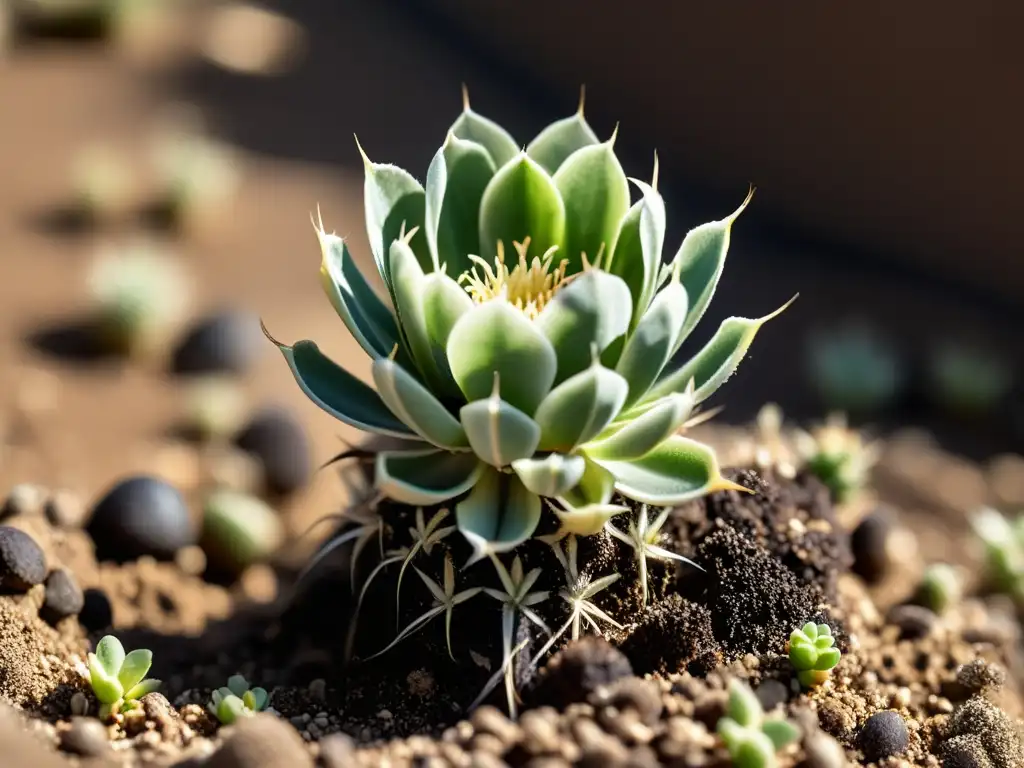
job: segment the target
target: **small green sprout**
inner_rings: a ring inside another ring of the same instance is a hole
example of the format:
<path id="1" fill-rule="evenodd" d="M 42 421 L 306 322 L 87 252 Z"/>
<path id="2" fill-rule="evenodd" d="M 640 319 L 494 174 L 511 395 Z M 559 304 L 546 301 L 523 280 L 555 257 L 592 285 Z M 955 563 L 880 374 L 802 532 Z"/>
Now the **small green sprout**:
<path id="1" fill-rule="evenodd" d="M 717 730 L 730 754 L 735 768 L 773 768 L 776 764 L 776 752 L 798 739 L 801 733 L 796 726 L 783 718 L 765 718 L 761 705 L 753 691 L 744 683 L 735 680 L 731 683 L 726 716 L 718 721 Z"/>
<path id="2" fill-rule="evenodd" d="M 815 624 L 809 621 L 803 627 L 793 631 L 790 637 L 788 650 L 790 661 L 798 673 L 798 679 L 803 686 L 809 688 L 819 685 L 827 679 L 831 669 L 837 665 L 841 657 L 840 651 L 834 647 L 835 640 L 830 627 L 826 624 Z"/>
<path id="3" fill-rule="evenodd" d="M 794 434 L 795 446 L 806 468 L 829 488 L 834 499 L 839 503 L 845 503 L 854 498 L 869 482 L 871 470 L 879 459 L 880 448 L 877 443 L 865 444 L 860 433 L 848 427 L 845 415 L 840 413 L 831 413 L 823 424 L 810 431 L 797 430 Z"/>
<path id="4" fill-rule="evenodd" d="M 1024 515 L 1012 522 L 995 509 L 988 507 L 983 507 L 972 517 L 971 522 L 976 534 L 984 545 L 985 575 L 991 588 L 1001 593 L 1009 595 L 1019 602 L 1024 602 Z"/>
<path id="5" fill-rule="evenodd" d="M 88 654 L 88 676 L 94 693 L 101 704 L 99 715 L 101 719 L 106 719 L 115 714 L 133 709 L 142 697 L 157 690 L 162 681 L 144 678 L 152 663 L 152 651 L 145 649 L 137 649 L 127 654 L 117 637 L 107 635 L 98 642 L 95 653 Z"/>
<path id="6" fill-rule="evenodd" d="M 266 708 L 269 700 L 269 696 L 266 690 L 260 687 L 250 688 L 248 682 L 243 675 L 233 675 L 228 679 L 226 687 L 221 687 L 213 692 L 208 709 L 222 724 L 229 725 L 233 723 L 240 717 L 251 715 Z"/>
<path id="7" fill-rule="evenodd" d="M 916 602 L 928 608 L 937 614 L 942 614 L 952 605 L 959 601 L 962 591 L 961 577 L 953 566 L 943 563 L 936 563 L 928 566 L 924 572 L 916 593 Z"/>

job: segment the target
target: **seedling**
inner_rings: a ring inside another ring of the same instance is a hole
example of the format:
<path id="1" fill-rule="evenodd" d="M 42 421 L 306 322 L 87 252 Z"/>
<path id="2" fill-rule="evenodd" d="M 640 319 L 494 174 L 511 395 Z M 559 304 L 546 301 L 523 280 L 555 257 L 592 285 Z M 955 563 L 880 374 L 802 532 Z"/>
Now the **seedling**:
<path id="1" fill-rule="evenodd" d="M 213 692 L 208 709 L 223 725 L 230 725 L 241 717 L 249 716 L 266 708 L 269 698 L 267 691 L 260 687 L 250 688 L 247 680 L 241 675 L 234 675 L 229 678 L 226 687 L 221 687 Z"/>
<path id="2" fill-rule="evenodd" d="M 830 627 L 826 624 L 815 624 L 809 621 L 803 627 L 792 632 L 789 642 L 789 657 L 793 667 L 797 670 L 799 682 L 807 689 L 820 685 L 828 679 L 830 672 L 840 661 L 841 653 L 834 645 L 835 641 Z"/>
<path id="3" fill-rule="evenodd" d="M 878 443 L 865 444 L 859 431 L 848 428 L 844 414 L 834 413 L 829 415 L 825 423 L 809 431 L 797 430 L 794 434 L 795 446 L 807 470 L 819 478 L 830 490 L 834 499 L 841 504 L 850 501 L 868 484 L 870 473 L 880 456 L 880 447 Z"/>
<path id="4" fill-rule="evenodd" d="M 88 677 L 94 693 L 101 704 L 99 715 L 102 720 L 122 712 L 129 711 L 138 705 L 138 700 L 159 688 L 160 680 L 144 678 L 152 664 L 152 651 L 145 649 L 137 649 L 127 654 L 119 640 L 108 634 L 98 642 L 95 653 L 88 654 Z"/>
<path id="5" fill-rule="evenodd" d="M 726 716 L 718 721 L 717 730 L 731 756 L 735 768 L 773 768 L 777 765 L 776 752 L 795 741 L 800 735 L 798 728 L 787 720 L 780 718 L 766 718 L 759 701 L 751 689 L 745 684 L 735 680 L 731 683 Z"/>
<path id="6" fill-rule="evenodd" d="M 1024 601 L 1024 515 L 1012 522 L 994 509 L 985 506 L 973 516 L 971 523 L 984 548 L 986 578 L 994 590 L 1012 596 L 1015 600 Z"/>
<path id="7" fill-rule="evenodd" d="M 959 601 L 962 593 L 962 585 L 960 576 L 953 566 L 943 563 L 936 563 L 928 566 L 925 570 L 917 590 L 916 601 L 938 614 L 942 614 L 952 605 Z"/>

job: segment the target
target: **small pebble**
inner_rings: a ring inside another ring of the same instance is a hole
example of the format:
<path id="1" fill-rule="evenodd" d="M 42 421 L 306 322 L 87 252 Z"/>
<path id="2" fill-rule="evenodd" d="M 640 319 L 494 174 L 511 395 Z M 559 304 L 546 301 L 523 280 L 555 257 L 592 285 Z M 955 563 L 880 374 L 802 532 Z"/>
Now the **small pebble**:
<path id="1" fill-rule="evenodd" d="M 331 735 L 320 741 L 320 754 L 319 763 L 322 768 L 350 768 L 355 765 L 355 741 L 346 734 L 339 732 Z"/>
<path id="2" fill-rule="evenodd" d="M 44 513 L 51 524 L 58 527 L 71 529 L 81 527 L 86 520 L 87 508 L 80 495 L 68 490 L 58 490 L 45 502 Z"/>
<path id="3" fill-rule="evenodd" d="M 231 732 L 222 745 L 207 761 L 206 768 L 313 768 L 312 758 L 298 732 L 285 721 L 266 713 L 259 713 L 251 717 L 242 718 L 233 726 Z"/>
<path id="4" fill-rule="evenodd" d="M 34 538 L 20 529 L 8 526 L 0 526 L 0 586 L 8 590 L 25 591 L 46 579 L 47 567 L 44 553 Z"/>
<path id="5" fill-rule="evenodd" d="M 938 620 L 936 614 L 927 608 L 911 604 L 903 604 L 892 607 L 887 616 L 887 621 L 900 629 L 900 639 L 919 639 L 928 636 L 934 628 Z"/>
<path id="6" fill-rule="evenodd" d="M 21 483 L 11 488 L 0 513 L 0 519 L 8 517 L 23 515 L 33 515 L 41 512 L 46 499 L 46 491 L 38 485 L 27 483 Z"/>
<path id="7" fill-rule="evenodd" d="M 858 736 L 858 746 L 863 752 L 868 761 L 876 762 L 888 757 L 896 756 L 905 752 L 909 745 L 909 736 L 904 718 L 891 709 L 875 713 L 865 721 Z"/>
<path id="8" fill-rule="evenodd" d="M 67 570 L 63 568 L 53 570 L 45 580 L 45 597 L 39 614 L 48 622 L 55 623 L 67 617 L 77 615 L 82 611 L 84 604 L 84 594 L 75 577 Z"/>
<path id="9" fill-rule="evenodd" d="M 269 492 L 279 495 L 287 495 L 305 486 L 312 474 L 312 451 L 306 431 L 290 412 L 279 407 L 269 407 L 258 413 L 246 427 L 237 435 L 235 442 L 239 448 L 250 453 L 259 459 L 263 468 L 263 478 Z"/>
<path id="10" fill-rule="evenodd" d="M 804 749 L 806 757 L 806 768 L 842 768 L 848 764 L 844 749 L 834 738 L 820 731 L 815 730 L 804 740 Z"/>
<path id="11" fill-rule="evenodd" d="M 789 695 L 789 690 L 785 684 L 775 678 L 770 678 L 763 681 L 756 689 L 755 694 L 761 704 L 762 708 L 765 712 L 769 712 L 778 706 L 788 701 Z"/>
<path id="12" fill-rule="evenodd" d="M 234 374 L 239 375 L 246 373 L 263 353 L 263 341 L 258 318 L 248 313 L 231 310 L 225 310 L 201 318 L 187 333 L 172 354 L 171 368 L 174 373 L 180 375 Z"/>
<path id="13" fill-rule="evenodd" d="M 98 501 L 93 510 L 88 529 L 96 545 L 97 559 L 125 563 L 147 555 L 164 560 L 172 560 L 177 550 L 196 543 L 196 532 L 183 497 L 173 486 L 157 478 L 141 475 L 117 483 Z"/>
<path id="14" fill-rule="evenodd" d="M 111 750 L 107 729 L 98 719 L 77 716 L 71 718 L 71 727 L 60 734 L 60 749 L 67 752 L 87 757 L 98 757 L 106 754 Z"/>
<path id="15" fill-rule="evenodd" d="M 201 542 L 210 564 L 239 574 L 251 565 L 266 560 L 278 547 L 284 539 L 284 526 L 276 511 L 259 498 L 220 488 L 209 495 L 204 505 L 203 528 Z"/>
<path id="16" fill-rule="evenodd" d="M 853 571 L 869 584 L 875 584 L 882 580 L 889 568 L 890 562 L 887 546 L 892 527 L 889 514 L 882 510 L 878 510 L 866 516 L 853 531 L 850 541 L 852 552 L 854 558 Z"/>
<path id="17" fill-rule="evenodd" d="M 91 633 L 105 630 L 111 627 L 113 619 L 111 602 L 102 590 L 95 588 L 89 588 L 83 592 L 83 605 L 79 615 L 79 621 L 86 630 Z"/>

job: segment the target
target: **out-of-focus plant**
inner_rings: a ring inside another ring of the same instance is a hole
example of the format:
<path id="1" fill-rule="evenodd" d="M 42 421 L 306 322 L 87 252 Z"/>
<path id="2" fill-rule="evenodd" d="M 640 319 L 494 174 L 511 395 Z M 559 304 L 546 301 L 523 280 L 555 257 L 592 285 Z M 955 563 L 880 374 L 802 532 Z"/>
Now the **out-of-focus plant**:
<path id="1" fill-rule="evenodd" d="M 836 413 L 829 415 L 825 423 L 808 431 L 796 430 L 793 437 L 795 446 L 805 468 L 820 479 L 830 490 L 833 497 L 838 503 L 845 503 L 854 498 L 869 482 L 870 472 L 880 457 L 881 445 L 876 442 L 866 444 L 860 432 L 849 428 L 844 414 Z"/>
<path id="2" fill-rule="evenodd" d="M 992 589 L 1010 596 L 1019 601 L 1024 601 L 1024 515 L 1018 517 L 1012 522 L 994 508 L 983 507 L 974 514 L 971 519 L 972 526 L 983 546 L 985 575 L 989 585 Z"/>
<path id="3" fill-rule="evenodd" d="M 930 609 L 937 614 L 942 614 L 951 606 L 959 602 L 962 592 L 962 580 L 955 567 L 945 563 L 935 563 L 927 566 L 923 574 L 915 595 L 916 602 Z"/>
<path id="4" fill-rule="evenodd" d="M 1014 378 L 1012 368 L 1006 360 L 988 350 L 961 342 L 943 340 L 932 349 L 928 367 L 928 383 L 930 396 L 937 404 L 955 414 L 965 416 L 976 416 L 990 413 L 1007 395 L 1013 386 Z"/>
<path id="5" fill-rule="evenodd" d="M 226 686 L 215 690 L 212 694 L 208 709 L 222 724 L 229 725 L 235 722 L 238 718 L 249 716 L 266 708 L 269 701 L 269 693 L 261 687 L 250 688 L 249 683 L 243 675 L 233 675 L 228 680 Z"/>
<path id="6" fill-rule="evenodd" d="M 746 684 L 734 680 L 730 686 L 726 716 L 718 720 L 717 731 L 730 754 L 733 764 L 737 768 L 773 768 L 777 765 L 776 752 L 799 739 L 800 730 L 787 720 L 780 718 L 766 718 L 758 698 Z"/>
<path id="7" fill-rule="evenodd" d="M 880 411 L 888 407 L 901 392 L 905 381 L 905 366 L 894 346 L 879 332 L 865 322 L 849 321 L 833 329 L 816 331 L 808 337 L 807 356 L 809 376 L 827 408 L 858 414 L 866 414 Z"/>

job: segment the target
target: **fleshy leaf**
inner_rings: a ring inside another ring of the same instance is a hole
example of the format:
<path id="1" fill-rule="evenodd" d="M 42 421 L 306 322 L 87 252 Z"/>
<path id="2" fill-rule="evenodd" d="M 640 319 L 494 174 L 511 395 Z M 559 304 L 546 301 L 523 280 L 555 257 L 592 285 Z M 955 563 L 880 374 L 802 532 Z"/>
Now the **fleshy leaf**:
<path id="1" fill-rule="evenodd" d="M 468 452 L 454 453 L 442 450 L 398 452 L 385 451 L 377 454 L 375 465 L 375 488 L 389 498 L 398 502 L 415 506 L 428 506 L 446 501 L 469 491 L 480 477 L 483 466 L 475 455 Z"/>
<path id="2" fill-rule="evenodd" d="M 628 181 L 615 153 L 613 139 L 607 142 L 581 148 L 568 157 L 552 177 L 565 205 L 565 232 L 562 256 L 569 261 L 569 274 L 577 273 L 582 267 L 582 253 L 594 261 L 599 253 L 610 254 L 613 250 L 621 222 L 630 206 Z"/>
<path id="3" fill-rule="evenodd" d="M 642 191 L 642 198 L 631 206 L 622 218 L 611 259 L 607 270 L 623 279 L 629 287 L 633 300 L 633 324 L 635 325 L 650 303 L 655 290 L 661 262 L 666 226 L 666 213 L 663 198 L 652 186 L 635 179 L 630 179 Z"/>
<path id="4" fill-rule="evenodd" d="M 443 272 L 435 272 L 426 275 L 422 284 L 422 308 L 425 326 L 435 364 L 444 381 L 454 382 L 447 355 L 447 344 L 452 329 L 459 318 L 475 306 L 472 300 L 463 288 L 453 279 Z M 451 395 L 462 396 L 456 384 Z"/>
<path id="5" fill-rule="evenodd" d="M 427 173 L 426 192 L 425 232 L 434 262 L 435 271 L 445 264 L 449 274 L 457 277 L 471 266 L 468 254 L 480 254 L 479 224 L 480 208 L 483 192 L 496 171 L 496 165 L 486 149 L 476 142 L 461 139 L 450 132 L 444 144 L 436 154 Z"/>
<path id="6" fill-rule="evenodd" d="M 374 390 L 322 354 L 315 342 L 303 340 L 289 346 L 273 341 L 285 358 L 299 386 L 315 404 L 342 422 L 358 429 L 401 438 L 416 438 L 415 433 L 394 416 Z"/>
<path id="7" fill-rule="evenodd" d="M 634 420 L 627 422 L 610 435 L 598 441 L 594 441 L 583 447 L 586 453 L 596 459 L 627 460 L 639 459 L 651 451 L 676 432 L 691 414 L 694 404 L 694 394 L 692 389 L 684 393 L 667 396 L 656 405 Z"/>
<path id="8" fill-rule="evenodd" d="M 772 719 L 764 721 L 761 727 L 762 732 L 772 743 L 776 751 L 794 742 L 799 738 L 801 733 L 798 727 L 786 720 L 778 719 Z"/>
<path id="9" fill-rule="evenodd" d="M 484 191 L 480 209 L 480 250 L 488 262 L 497 251 L 497 242 L 502 241 L 505 252 L 511 253 L 515 242 L 524 242 L 529 237 L 529 256 L 541 256 L 553 246 L 562 246 L 565 234 L 566 212 L 562 199 L 552 179 L 543 168 L 525 153 L 520 153 L 498 170 Z"/>
<path id="10" fill-rule="evenodd" d="M 534 417 L 541 429 L 540 449 L 567 452 L 597 436 L 619 414 L 628 390 L 627 382 L 618 374 L 604 367 L 596 359 L 589 367 L 566 380 L 550 392 L 537 409 Z"/>
<path id="11" fill-rule="evenodd" d="M 662 377 L 644 398 L 647 402 L 674 392 L 681 392 L 694 379 L 696 387 L 696 403 L 701 403 L 713 394 L 735 371 L 746 354 L 757 333 L 765 323 L 781 314 L 794 301 L 796 296 L 780 308 L 762 318 L 754 319 L 731 317 L 723 321 L 713 338 L 692 358 L 675 371 Z"/>
<path id="12" fill-rule="evenodd" d="M 144 679 L 129 690 L 124 695 L 125 700 L 137 700 L 145 696 L 158 690 L 162 682 L 160 679 Z"/>
<path id="13" fill-rule="evenodd" d="M 528 490 L 542 497 L 554 497 L 561 496 L 579 483 L 583 476 L 586 465 L 584 458 L 580 456 L 552 453 L 543 458 L 524 458 L 512 462 L 512 468 Z"/>
<path id="14" fill-rule="evenodd" d="M 830 670 L 838 664 L 841 658 L 841 654 L 839 650 L 835 648 L 829 648 L 820 652 L 817 657 L 816 663 L 814 669 L 821 671 L 825 671 Z"/>
<path id="15" fill-rule="evenodd" d="M 88 655 L 90 678 L 90 683 L 94 693 L 99 701 L 104 704 L 112 704 L 122 697 L 124 690 L 118 681 L 116 674 L 112 675 L 106 670 L 96 654 L 91 653 Z"/>
<path id="16" fill-rule="evenodd" d="M 514 461 L 533 456 L 540 438 L 540 427 L 525 413 L 501 399 L 497 380 L 495 390 L 489 398 L 469 403 L 460 410 L 460 418 L 471 448 L 480 459 L 495 467 L 505 467 Z"/>
<path id="17" fill-rule="evenodd" d="M 501 167 L 519 153 L 519 146 L 511 135 L 494 121 L 477 113 L 470 108 L 467 95 L 464 90 L 463 96 L 464 106 L 463 111 L 449 130 L 458 138 L 474 142 L 484 147 L 494 162 L 495 167 Z"/>
<path id="18" fill-rule="evenodd" d="M 791 645 L 789 652 L 790 661 L 797 670 L 801 671 L 814 669 L 818 656 L 817 652 L 813 647 L 806 645 Z"/>
<path id="19" fill-rule="evenodd" d="M 758 728 L 763 718 L 763 711 L 760 703 L 753 691 L 746 685 L 734 680 L 730 686 L 727 708 L 728 716 L 744 728 Z"/>
<path id="20" fill-rule="evenodd" d="M 119 674 L 122 665 L 126 657 L 123 646 L 117 638 L 111 635 L 106 635 L 98 643 L 96 648 L 95 655 L 99 663 L 106 672 L 108 676 L 116 678 Z"/>
<path id="21" fill-rule="evenodd" d="M 118 681 L 126 691 L 131 689 L 144 679 L 151 666 L 153 655 L 151 651 L 146 649 L 136 649 L 126 655 L 118 674 Z"/>
<path id="22" fill-rule="evenodd" d="M 238 718 L 247 716 L 251 714 L 240 697 L 234 694 L 221 700 L 216 709 L 216 715 L 219 721 L 225 725 L 229 725 L 237 721 Z"/>
<path id="23" fill-rule="evenodd" d="M 318 227 L 317 232 L 322 253 L 321 273 L 321 283 L 334 308 L 360 346 L 373 358 L 387 355 L 399 340 L 398 330 L 393 316 L 365 279 L 352 259 L 345 242 L 335 234 L 328 234 Z"/>
<path id="24" fill-rule="evenodd" d="M 613 495 L 616 479 L 614 475 L 598 463 L 584 456 L 585 470 L 578 484 L 560 497 L 560 501 L 567 507 L 580 509 L 598 506 L 606 506 Z"/>
<path id="25" fill-rule="evenodd" d="M 452 329 L 448 341 L 448 358 L 453 376 L 467 399 L 471 401 L 487 398 L 491 392 L 496 373 L 500 378 L 503 400 L 528 414 L 533 414 L 541 400 L 548 394 L 555 376 L 557 362 L 554 350 L 548 340 L 524 314 L 504 301 L 495 299 L 475 307 L 461 316 Z"/>
<path id="26" fill-rule="evenodd" d="M 233 675 L 228 678 L 227 687 L 232 694 L 241 697 L 249 690 L 249 684 L 245 677 L 241 675 Z"/>
<path id="27" fill-rule="evenodd" d="M 631 299 L 628 288 L 620 278 L 597 269 L 592 269 L 580 275 L 558 293 L 545 307 L 537 319 L 536 324 L 551 342 L 558 356 L 557 384 L 582 371 L 592 362 L 595 346 L 599 355 L 614 341 L 627 332 L 631 316 Z"/>
<path id="28" fill-rule="evenodd" d="M 526 152 L 551 174 L 555 174 L 568 157 L 581 148 L 599 143 L 599 139 L 584 118 L 582 97 L 580 107 L 572 116 L 555 121 L 544 128 L 527 146 Z"/>
<path id="29" fill-rule="evenodd" d="M 679 282 L 674 280 L 656 295 L 629 338 L 615 368 L 629 383 L 629 393 L 624 407 L 628 409 L 643 398 L 660 375 L 671 356 L 675 341 L 681 329 L 687 313 L 687 298 L 686 291 Z"/>
<path id="30" fill-rule="evenodd" d="M 717 731 L 730 753 L 734 753 L 746 735 L 747 730 L 730 717 L 723 717 L 718 722 L 717 727 Z"/>
<path id="31" fill-rule="evenodd" d="M 688 232 L 674 258 L 673 267 L 680 270 L 682 283 L 690 300 L 687 318 L 676 342 L 673 353 L 677 350 L 702 317 L 712 299 L 724 267 L 731 236 L 731 227 L 753 198 L 752 190 L 737 210 L 725 219 L 700 225 Z"/>
<path id="32" fill-rule="evenodd" d="M 632 461 L 596 460 L 616 478 L 615 488 L 619 493 L 637 502 L 661 506 L 670 506 L 683 503 L 719 490 L 736 489 L 740 487 L 721 476 L 715 454 L 708 446 L 675 434 L 643 457 Z"/>
<path id="33" fill-rule="evenodd" d="M 541 499 L 525 487 L 516 475 L 500 472 L 492 468 L 487 468 L 469 495 L 456 506 L 457 525 L 472 547 L 474 552 L 468 564 L 476 562 L 489 554 L 509 551 L 530 537 L 538 525 L 541 514 Z"/>
<path id="34" fill-rule="evenodd" d="M 553 511 L 560 521 L 560 531 L 579 536 L 588 536 L 598 534 L 612 518 L 629 510 L 627 506 L 608 504 L 590 504 L 583 506 L 575 507 L 568 504 L 562 499 L 563 508 L 553 507 Z"/>
<path id="35" fill-rule="evenodd" d="M 732 756 L 733 764 L 737 766 L 769 766 L 773 764 L 774 758 L 774 745 L 769 736 L 759 730 L 747 732 Z"/>
<path id="36" fill-rule="evenodd" d="M 372 375 L 379 395 L 394 415 L 411 428 L 426 441 L 441 448 L 454 449 L 467 447 L 468 443 L 466 435 L 460 423 L 431 392 L 395 362 L 387 358 L 381 358 L 372 364 Z"/>

